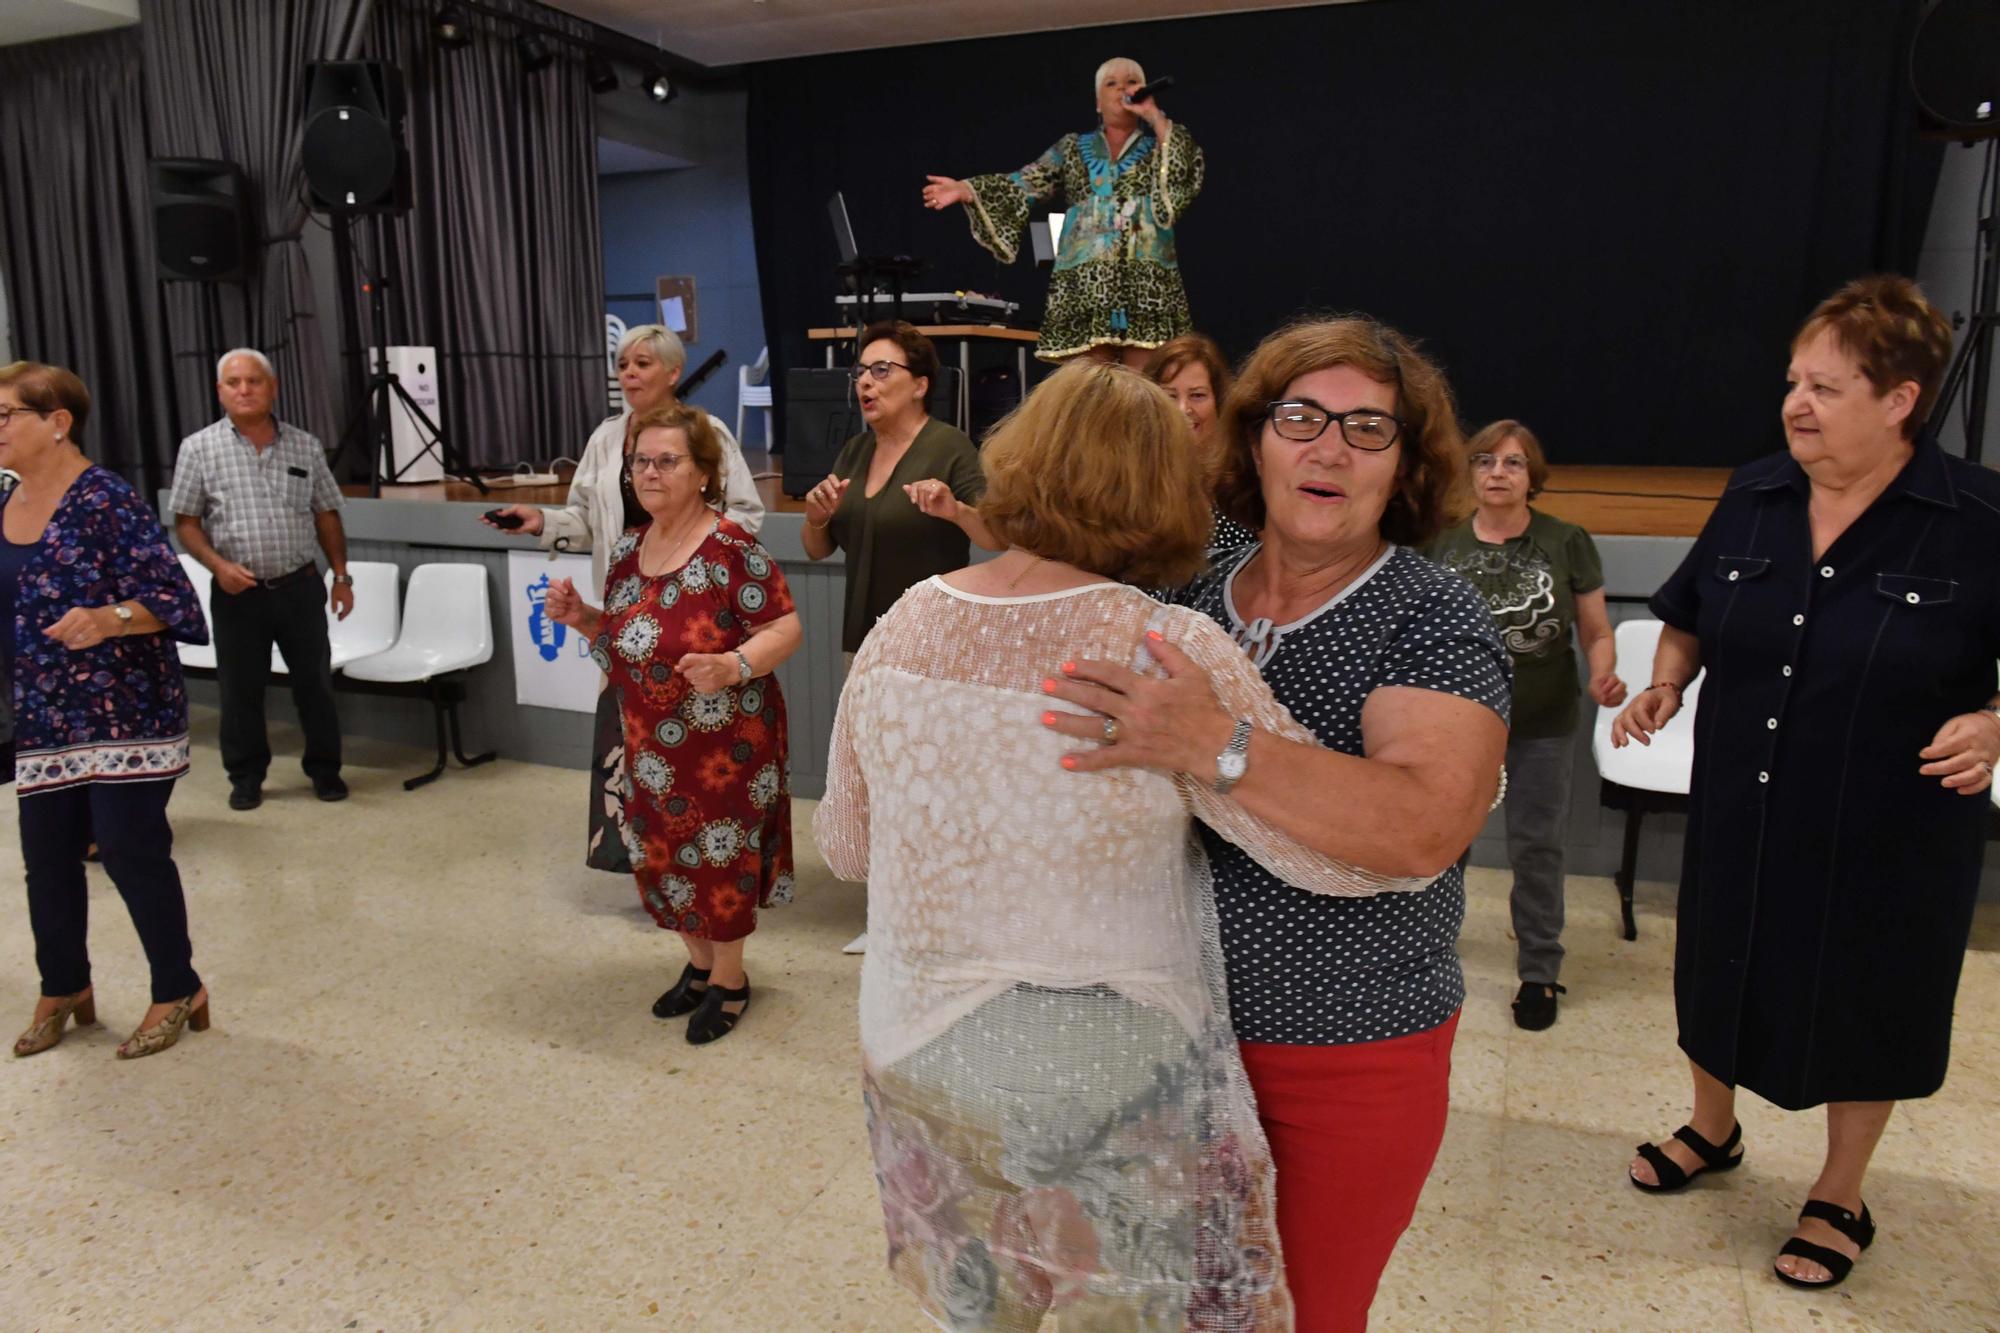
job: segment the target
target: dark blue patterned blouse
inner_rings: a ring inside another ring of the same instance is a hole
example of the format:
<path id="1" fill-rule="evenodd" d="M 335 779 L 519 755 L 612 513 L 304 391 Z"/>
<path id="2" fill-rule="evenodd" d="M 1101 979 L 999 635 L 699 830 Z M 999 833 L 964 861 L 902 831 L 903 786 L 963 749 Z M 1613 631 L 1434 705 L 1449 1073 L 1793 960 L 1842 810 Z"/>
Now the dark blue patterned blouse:
<path id="1" fill-rule="evenodd" d="M 21 795 L 93 781 L 155 780 L 177 777 L 188 769 L 188 710 L 180 664 L 171 640 L 206 644 L 209 633 L 195 593 L 153 512 L 122 478 L 93 465 L 71 485 L 18 578 L 11 629 L 14 646 L 15 775 Z M 107 639 L 94 647 L 72 651 L 42 633 L 74 607 L 97 608 L 128 600 L 142 604 L 166 626 L 165 632 Z"/>

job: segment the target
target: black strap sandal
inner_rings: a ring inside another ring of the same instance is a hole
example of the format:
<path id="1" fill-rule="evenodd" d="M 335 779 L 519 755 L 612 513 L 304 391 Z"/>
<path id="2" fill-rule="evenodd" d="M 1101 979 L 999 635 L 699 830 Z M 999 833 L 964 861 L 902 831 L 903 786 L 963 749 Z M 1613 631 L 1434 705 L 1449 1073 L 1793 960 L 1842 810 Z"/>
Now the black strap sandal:
<path id="1" fill-rule="evenodd" d="M 709 970 L 695 968 L 690 962 L 684 969 L 676 983 L 659 997 L 651 1007 L 654 1017 L 663 1019 L 681 1016 L 692 1012 L 699 1007 L 708 988 Z"/>
<path id="2" fill-rule="evenodd" d="M 1794 1237 L 1781 1247 L 1778 1255 L 1802 1258 L 1825 1267 L 1831 1276 L 1821 1281 L 1806 1280 L 1786 1273 L 1773 1264 L 1773 1273 L 1782 1281 L 1794 1287 L 1818 1290 L 1839 1285 L 1851 1272 L 1856 1260 L 1836 1250 Z M 1876 1226 L 1864 1202 L 1860 1216 L 1827 1201 L 1809 1199 L 1800 1211 L 1799 1220 L 1815 1219 L 1825 1222 L 1865 1251 L 1875 1238 Z"/>
<path id="3" fill-rule="evenodd" d="M 711 985 L 705 992 L 687 1027 L 686 1040 L 693 1045 L 707 1044 L 728 1035 L 746 1009 L 752 993 L 747 978 L 743 986 L 733 990 Z M 732 1012 L 726 1005 L 740 1006 Z"/>
<path id="4" fill-rule="evenodd" d="M 1729 1171 L 1742 1163 L 1744 1154 L 1740 1149 L 1741 1122 L 1734 1124 L 1727 1140 L 1719 1147 L 1711 1143 L 1686 1124 L 1676 1130 L 1673 1136 L 1697 1154 L 1705 1165 L 1690 1173 L 1653 1143 L 1640 1144 L 1636 1150 L 1640 1157 L 1653 1168 L 1658 1183 L 1649 1184 L 1628 1173 L 1631 1183 L 1643 1191 L 1658 1193 L 1675 1192 L 1688 1186 L 1695 1178 L 1709 1171 Z"/>

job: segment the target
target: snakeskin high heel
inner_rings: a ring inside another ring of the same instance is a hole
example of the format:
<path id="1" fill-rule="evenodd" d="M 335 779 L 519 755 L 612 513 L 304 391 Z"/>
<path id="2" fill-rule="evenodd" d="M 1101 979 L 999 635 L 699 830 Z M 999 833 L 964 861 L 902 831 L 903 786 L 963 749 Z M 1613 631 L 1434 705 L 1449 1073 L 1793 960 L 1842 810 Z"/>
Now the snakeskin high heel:
<path id="1" fill-rule="evenodd" d="M 173 1046 L 179 1039 L 183 1029 L 189 1027 L 198 1032 L 208 1030 L 210 1023 L 208 996 L 205 987 L 176 1004 L 166 1017 L 152 1026 L 140 1028 L 124 1043 L 119 1046 L 116 1053 L 119 1059 L 136 1059 L 162 1052 Z"/>
<path id="2" fill-rule="evenodd" d="M 96 1019 L 92 988 L 86 987 L 81 991 L 64 998 L 53 1012 L 38 1022 L 33 1023 L 13 1044 L 14 1057 L 25 1057 L 50 1049 L 61 1042 L 67 1022 L 73 1015 L 78 1026 L 94 1024 Z"/>

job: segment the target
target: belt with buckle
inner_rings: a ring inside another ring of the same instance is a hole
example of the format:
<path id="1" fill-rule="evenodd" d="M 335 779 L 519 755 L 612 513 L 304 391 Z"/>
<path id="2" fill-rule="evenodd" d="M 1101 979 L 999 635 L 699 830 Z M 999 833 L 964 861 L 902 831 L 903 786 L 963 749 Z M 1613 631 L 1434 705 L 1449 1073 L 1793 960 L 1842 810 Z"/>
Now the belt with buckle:
<path id="1" fill-rule="evenodd" d="M 300 568 L 285 574 L 266 579 L 260 579 L 257 586 L 269 589 L 283 588 L 310 578 L 317 579 L 318 571 L 316 564 L 308 563 Z"/>

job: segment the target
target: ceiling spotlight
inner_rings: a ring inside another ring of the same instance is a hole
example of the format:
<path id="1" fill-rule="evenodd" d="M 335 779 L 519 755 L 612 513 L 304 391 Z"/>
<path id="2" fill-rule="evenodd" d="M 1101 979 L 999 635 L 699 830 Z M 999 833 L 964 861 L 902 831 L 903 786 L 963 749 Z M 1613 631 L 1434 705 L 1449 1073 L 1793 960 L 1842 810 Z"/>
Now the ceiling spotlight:
<path id="1" fill-rule="evenodd" d="M 665 73 L 653 72 L 647 76 L 644 86 L 649 97 L 658 104 L 665 104 L 677 97 L 677 90 Z"/>
<path id="2" fill-rule="evenodd" d="M 593 54 L 586 59 L 586 78 L 588 85 L 595 94 L 604 94 L 616 91 L 621 84 L 616 68 L 603 55 Z"/>
<path id="3" fill-rule="evenodd" d="M 517 50 L 524 70 L 531 73 L 545 69 L 554 61 L 554 52 L 546 41 L 537 33 L 523 30 L 516 39 Z"/>
<path id="4" fill-rule="evenodd" d="M 466 12 L 462 4 L 448 0 L 438 6 L 433 22 L 433 34 L 439 46 L 449 49 L 457 49 L 469 45 L 472 39 Z"/>

